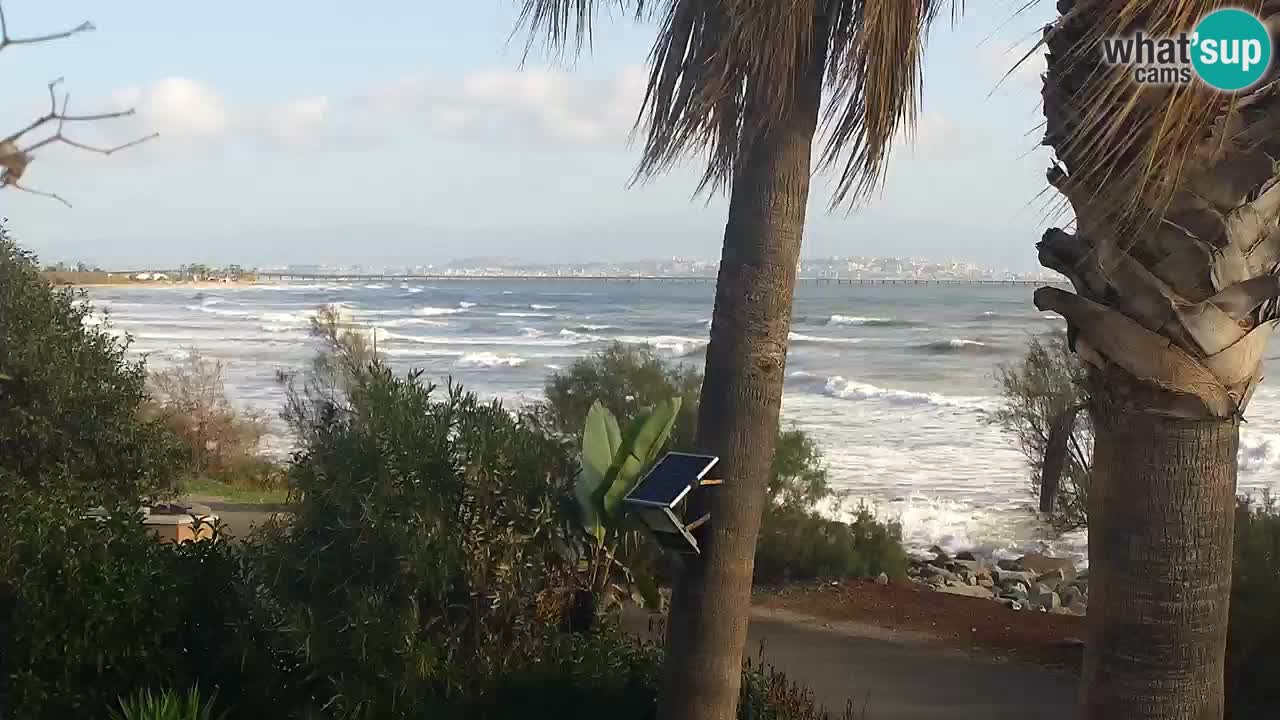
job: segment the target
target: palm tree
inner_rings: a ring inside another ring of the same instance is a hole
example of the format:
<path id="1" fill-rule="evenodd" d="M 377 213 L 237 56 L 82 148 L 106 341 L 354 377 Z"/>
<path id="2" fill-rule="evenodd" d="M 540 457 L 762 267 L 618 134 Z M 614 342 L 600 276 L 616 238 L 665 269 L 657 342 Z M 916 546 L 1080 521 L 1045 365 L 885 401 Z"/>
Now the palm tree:
<path id="1" fill-rule="evenodd" d="M 1239 422 L 1260 379 L 1264 349 L 1280 310 L 1280 183 L 1280 93 L 1274 68 L 1251 90 L 1226 95 L 1204 85 L 1138 86 L 1128 68 L 1103 64 L 1100 41 L 1142 29 L 1154 37 L 1192 30 L 1201 17 L 1225 4 L 1220 0 L 1058 0 L 1059 20 L 1047 30 L 1048 68 L 1044 84 L 1045 142 L 1057 155 L 1048 177 L 1075 211 L 1075 232 L 1051 228 L 1038 245 L 1040 263 L 1069 277 L 1076 293 L 1045 287 L 1036 292 L 1035 305 L 1066 317 L 1072 348 L 1089 366 L 1096 443 L 1089 499 L 1091 592 L 1082 717 L 1166 720 L 1222 718 Z M 1254 0 L 1251 9 L 1266 17 L 1280 11 L 1280 2 Z"/>
<path id="2" fill-rule="evenodd" d="M 522 22 L 555 50 L 583 48 L 597 12 L 606 6 L 644 18 L 661 18 L 641 120 L 646 134 L 638 178 L 661 173 L 690 152 L 705 151 L 706 164 L 700 189 L 727 189 L 730 197 L 698 423 L 698 446 L 722 459 L 717 472 L 729 481 L 709 496 L 694 499 L 693 517 L 708 509 L 713 517 L 700 557 L 684 564 L 675 586 L 668 635 L 668 658 L 659 715 L 665 720 L 728 720 L 734 716 L 738 696 L 755 547 L 777 434 L 796 270 L 804 230 L 815 138 L 820 122 L 826 121 L 827 137 L 819 162 L 840 172 L 834 203 L 862 198 L 879 185 L 891 146 L 900 129 L 911 129 L 918 105 L 921 56 L 927 29 L 938 13 L 940 0 L 525 0 Z"/>

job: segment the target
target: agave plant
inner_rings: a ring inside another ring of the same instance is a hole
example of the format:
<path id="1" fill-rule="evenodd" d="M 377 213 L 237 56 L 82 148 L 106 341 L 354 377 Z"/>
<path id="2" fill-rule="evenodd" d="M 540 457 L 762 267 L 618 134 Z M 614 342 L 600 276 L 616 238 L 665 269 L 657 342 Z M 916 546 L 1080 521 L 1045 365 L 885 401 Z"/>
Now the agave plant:
<path id="1" fill-rule="evenodd" d="M 612 413 L 597 400 L 590 409 L 583 432 L 581 466 L 573 489 L 581 525 L 590 549 L 584 576 L 585 592 L 590 595 L 592 605 L 614 585 L 614 579 L 619 572 L 630 587 L 627 594 L 650 608 L 658 604 L 656 585 L 651 577 L 625 564 L 626 549 L 639 541 L 638 528 L 626 515 L 621 501 L 654 463 L 669 439 L 681 406 L 681 398 L 674 397 L 659 404 L 649 412 L 634 419 L 623 432 Z"/>
<path id="2" fill-rule="evenodd" d="M 216 693 L 206 700 L 202 700 L 199 687 L 195 686 L 182 693 L 169 689 L 153 694 L 150 689 L 141 690 L 129 697 L 119 699 L 120 708 L 111 710 L 111 720 L 222 720 L 227 717 L 227 712 L 215 713 Z"/>

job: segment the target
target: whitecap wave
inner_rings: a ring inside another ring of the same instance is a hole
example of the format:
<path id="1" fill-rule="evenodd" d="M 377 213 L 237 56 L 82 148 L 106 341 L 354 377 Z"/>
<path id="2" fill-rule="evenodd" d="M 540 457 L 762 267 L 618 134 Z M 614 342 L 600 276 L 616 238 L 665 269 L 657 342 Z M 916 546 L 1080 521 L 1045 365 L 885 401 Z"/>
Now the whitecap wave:
<path id="1" fill-rule="evenodd" d="M 424 317 L 414 317 L 410 318 L 399 318 L 376 321 L 375 326 L 379 328 L 417 326 L 443 327 L 447 327 L 448 323 L 444 321 L 431 320 Z"/>
<path id="2" fill-rule="evenodd" d="M 533 310 L 552 310 L 557 309 L 558 305 L 554 305 L 540 304 L 535 303 L 529 305 L 529 308 Z"/>
<path id="3" fill-rule="evenodd" d="M 474 302 L 463 301 L 459 303 L 459 307 L 463 309 L 469 309 L 474 307 L 478 304 Z"/>
<path id="4" fill-rule="evenodd" d="M 384 285 L 376 284 L 367 284 L 362 287 L 371 290 L 383 290 L 388 288 Z"/>
<path id="5" fill-rule="evenodd" d="M 619 329 L 618 326 L 603 324 L 581 324 L 573 327 L 572 330 L 577 331 L 593 332 L 609 330 L 615 330 Z"/>
<path id="6" fill-rule="evenodd" d="M 549 318 L 554 316 L 547 313 L 529 312 L 499 312 L 496 316 L 503 317 L 526 318 Z"/>
<path id="7" fill-rule="evenodd" d="M 980 340 L 960 338 L 950 338 L 952 339 L 934 341 L 918 346 L 922 350 L 935 354 L 954 353 L 973 353 L 978 354 L 1000 352 L 999 346 Z"/>
<path id="8" fill-rule="evenodd" d="M 839 376 L 833 376 L 826 379 L 823 389 L 824 394 L 841 399 L 859 401 L 878 401 L 901 405 L 927 406 L 983 410 L 990 409 L 996 401 L 994 398 L 980 397 L 953 397 L 940 394 L 881 387 L 867 383 L 858 382 Z M 798 376 L 793 372 L 792 377 Z"/>
<path id="9" fill-rule="evenodd" d="M 498 354 L 485 352 L 469 353 L 462 356 L 456 363 L 457 367 L 474 368 L 517 367 L 524 365 L 527 361 L 519 356 Z"/>
<path id="10" fill-rule="evenodd" d="M 903 327 L 916 324 L 909 321 L 899 320 L 891 318 L 855 316 L 850 316 L 835 314 L 828 319 L 826 324 L 833 325 L 867 326 L 884 327 Z"/>
<path id="11" fill-rule="evenodd" d="M 545 332 L 536 328 L 526 327 L 520 329 L 520 334 L 524 337 L 535 338 L 545 336 Z"/>
<path id="12" fill-rule="evenodd" d="M 453 315 L 465 312 L 465 308 L 445 308 L 427 306 L 418 308 L 413 311 L 415 315 L 427 317 Z"/>
<path id="13" fill-rule="evenodd" d="M 647 345 L 658 350 L 668 352 L 675 355 L 682 356 L 693 354 L 701 351 L 709 344 L 709 340 L 703 339 L 678 336 L 658 335 L 660 336 L 623 336 L 615 338 L 619 343 Z"/>
<path id="14" fill-rule="evenodd" d="M 795 343 L 818 344 L 858 344 L 863 342 L 865 338 L 842 338 L 813 336 L 792 332 L 789 335 L 790 342 Z"/>

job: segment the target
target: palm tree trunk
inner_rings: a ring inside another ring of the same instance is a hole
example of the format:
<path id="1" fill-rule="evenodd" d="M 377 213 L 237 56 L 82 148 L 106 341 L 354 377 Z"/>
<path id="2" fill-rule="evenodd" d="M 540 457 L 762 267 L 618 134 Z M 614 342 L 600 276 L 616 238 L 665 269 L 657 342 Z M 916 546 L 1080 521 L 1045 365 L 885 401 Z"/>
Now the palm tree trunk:
<path id="1" fill-rule="evenodd" d="M 716 473 L 726 484 L 694 498 L 689 516 L 713 515 L 701 539 L 702 555 L 685 561 L 676 578 L 667 635 L 667 656 L 658 716 L 664 720 L 731 720 L 736 715 L 748 618 L 755 549 L 777 437 L 794 290 L 810 185 L 812 145 L 817 126 L 826 47 L 820 42 L 789 117 L 779 118 L 772 131 L 748 150 L 734 180 L 724 241 L 698 421 L 698 447 L 721 458 Z"/>
<path id="2" fill-rule="evenodd" d="M 1094 475 L 1089 500 L 1090 606 L 1082 704 L 1087 720 L 1217 720 L 1223 717 L 1224 665 L 1232 566 L 1238 424 L 1234 419 L 1190 420 L 1106 407 L 1106 401 L 1095 403 L 1096 437 Z M 1110 392 L 1101 387 L 1096 396 L 1105 398 Z"/>

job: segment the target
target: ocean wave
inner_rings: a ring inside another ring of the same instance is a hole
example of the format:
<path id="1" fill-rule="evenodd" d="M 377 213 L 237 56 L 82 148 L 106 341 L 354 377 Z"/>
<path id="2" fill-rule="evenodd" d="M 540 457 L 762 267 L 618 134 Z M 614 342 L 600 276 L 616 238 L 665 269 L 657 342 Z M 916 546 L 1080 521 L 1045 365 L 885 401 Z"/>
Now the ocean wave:
<path id="1" fill-rule="evenodd" d="M 1001 349 L 997 346 L 983 341 L 977 340 L 957 338 L 946 340 L 933 341 L 917 347 L 927 352 L 939 354 L 952 353 L 969 353 L 978 354 L 1000 352 Z"/>
<path id="2" fill-rule="evenodd" d="M 524 337 L 535 338 L 545 336 L 545 332 L 536 328 L 526 327 L 520 329 L 520 334 Z"/>
<path id="3" fill-rule="evenodd" d="M 424 316 L 439 316 L 459 314 L 465 312 L 465 308 L 445 308 L 426 306 L 418 308 L 413 311 L 415 315 Z"/>
<path id="4" fill-rule="evenodd" d="M 901 405 L 926 406 L 986 410 L 992 407 L 993 399 L 982 397 L 951 397 L 936 393 L 929 393 L 882 387 L 850 380 L 840 376 L 828 377 L 823 386 L 823 393 L 836 398 L 858 401 L 878 401 Z M 791 377 L 805 377 L 793 373 Z"/>
<path id="5" fill-rule="evenodd" d="M 579 332 L 595 332 L 609 330 L 616 330 L 620 329 L 618 326 L 602 324 L 581 324 L 572 327 L 571 330 Z"/>
<path id="6" fill-rule="evenodd" d="M 662 335 L 658 336 L 624 336 L 615 338 L 619 343 L 648 345 L 658 350 L 667 352 L 679 356 L 683 356 L 695 354 L 701 351 L 709 344 L 709 340 L 687 337 Z"/>
<path id="7" fill-rule="evenodd" d="M 548 318 L 555 317 L 551 314 L 534 312 L 499 312 L 496 316 L 503 317 L 528 318 Z"/>
<path id="8" fill-rule="evenodd" d="M 463 309 L 469 309 L 474 307 L 478 304 L 474 302 L 463 301 L 459 303 L 459 307 Z"/>
<path id="9" fill-rule="evenodd" d="M 864 341 L 864 338 L 841 338 L 813 336 L 792 332 L 788 335 L 791 343 L 804 344 L 858 344 Z"/>
<path id="10" fill-rule="evenodd" d="M 387 286 L 379 284 L 367 284 L 362 287 L 371 290 L 382 290 L 387 289 Z"/>
<path id="11" fill-rule="evenodd" d="M 855 316 L 850 316 L 835 314 L 829 317 L 826 324 L 831 325 L 841 325 L 883 327 L 906 327 L 919 324 L 914 322 L 890 318 Z"/>
<path id="12" fill-rule="evenodd" d="M 557 309 L 558 305 L 552 305 L 540 304 L 535 303 L 529 305 L 529 308 L 533 310 L 552 310 Z"/>
<path id="13" fill-rule="evenodd" d="M 430 336 L 408 335 L 385 331 L 379 331 L 379 337 L 388 340 L 426 345 L 451 346 L 529 346 L 568 347 L 596 342 L 601 339 L 595 336 L 580 334 L 569 331 L 563 331 L 557 336 L 535 337 L 522 336 L 516 337 L 511 336 L 505 337 Z"/>
<path id="14" fill-rule="evenodd" d="M 518 367 L 524 365 L 527 361 L 519 356 L 498 354 L 486 352 L 468 353 L 462 356 L 455 364 L 459 367 L 482 368 L 507 367 Z"/>
<path id="15" fill-rule="evenodd" d="M 375 327 L 382 328 L 395 327 L 418 326 L 447 327 L 448 323 L 444 321 L 431 320 L 423 317 L 415 317 L 411 318 L 399 318 L 376 321 Z"/>

